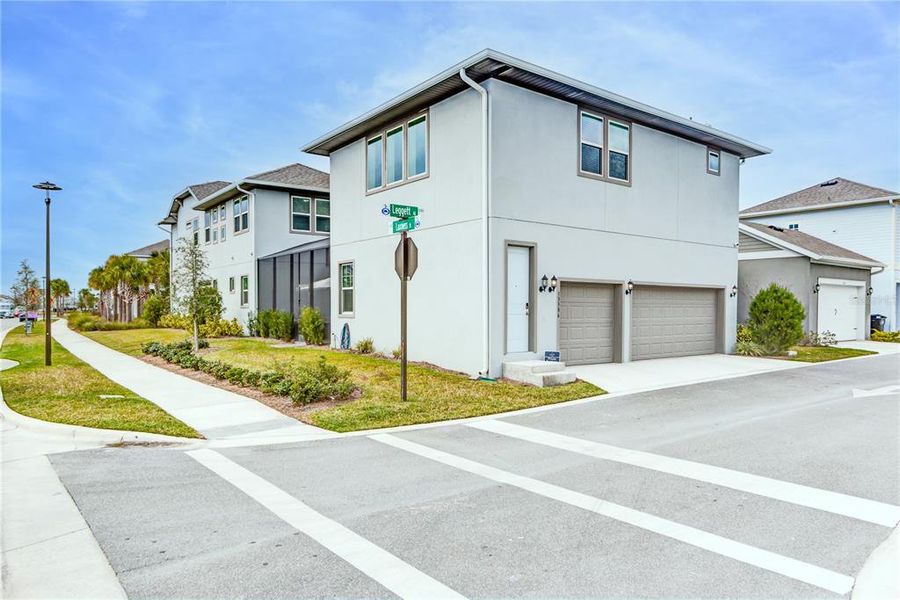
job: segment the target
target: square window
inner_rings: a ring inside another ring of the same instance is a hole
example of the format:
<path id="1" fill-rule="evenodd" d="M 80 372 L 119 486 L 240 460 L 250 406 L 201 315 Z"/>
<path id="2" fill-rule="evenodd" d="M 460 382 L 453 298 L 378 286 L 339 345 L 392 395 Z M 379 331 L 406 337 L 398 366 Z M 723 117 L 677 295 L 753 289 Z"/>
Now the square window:
<path id="1" fill-rule="evenodd" d="M 315 214 L 316 232 L 330 232 L 330 200 L 318 198 L 315 202 Z"/>
<path id="2" fill-rule="evenodd" d="M 600 148 L 583 143 L 581 146 L 581 170 L 585 172 L 597 174 L 602 174 L 602 159 L 601 161 L 602 151 Z"/>
<path id="3" fill-rule="evenodd" d="M 291 201 L 292 219 L 291 228 L 295 231 L 310 231 L 311 217 L 310 219 L 311 207 L 311 199 L 307 197 L 302 197 L 292 196 Z"/>

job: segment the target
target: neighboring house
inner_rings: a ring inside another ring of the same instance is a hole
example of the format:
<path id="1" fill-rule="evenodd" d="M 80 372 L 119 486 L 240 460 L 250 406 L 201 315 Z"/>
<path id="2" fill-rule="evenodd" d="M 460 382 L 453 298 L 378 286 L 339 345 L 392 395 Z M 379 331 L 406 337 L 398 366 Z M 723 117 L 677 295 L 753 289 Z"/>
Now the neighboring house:
<path id="1" fill-rule="evenodd" d="M 330 156 L 334 223 L 331 240 L 332 279 L 338 283 L 332 306 L 333 343 L 348 324 L 352 343 L 369 336 L 381 352 L 399 346 L 399 282 L 394 270 L 394 250 L 398 240 L 380 209 L 390 203 L 419 206 L 421 226 L 410 235 L 419 248 L 418 270 L 409 285 L 409 357 L 472 374 L 500 376 L 503 362 L 545 358 L 545 351 L 558 351 L 570 365 L 732 351 L 735 337 L 737 266 L 737 222 L 740 162 L 771 150 L 697 122 L 682 118 L 488 49 L 308 144 L 303 151 Z"/>
<path id="2" fill-rule="evenodd" d="M 798 298 L 807 313 L 803 330 L 834 333 L 838 341 L 864 339 L 868 338 L 871 288 L 871 274 L 883 271 L 884 264 L 796 229 L 785 229 L 777 226 L 745 221 L 739 225 L 738 319 L 742 322 L 748 318 L 749 304 L 758 291 L 775 283 L 787 288 Z"/>
<path id="3" fill-rule="evenodd" d="M 900 323 L 900 231 L 900 194 L 887 190 L 840 178 L 836 178 L 741 211 L 740 218 L 742 222 L 755 222 L 774 225 L 786 229 L 797 229 L 875 260 L 886 265 L 884 270 L 872 276 L 871 313 L 887 316 L 888 330 L 897 330 Z"/>
<path id="4" fill-rule="evenodd" d="M 326 320 L 330 303 L 328 278 L 328 240 L 330 225 L 329 177 L 327 173 L 297 163 L 247 177 L 235 183 L 215 182 L 189 187 L 174 197 L 169 215 L 161 223 L 169 225 L 174 239 L 186 238 L 204 246 L 209 265 L 207 271 L 213 285 L 220 291 L 224 306 L 223 319 L 235 318 L 246 327 L 251 316 L 264 309 L 277 308 L 298 314 L 304 306 L 313 305 L 321 309 Z M 317 285 L 304 287 L 307 277 Z M 317 291 L 311 298 L 308 292 L 313 286 Z M 173 267 L 178 259 L 173 252 Z M 322 277 L 322 263 L 326 276 Z"/>

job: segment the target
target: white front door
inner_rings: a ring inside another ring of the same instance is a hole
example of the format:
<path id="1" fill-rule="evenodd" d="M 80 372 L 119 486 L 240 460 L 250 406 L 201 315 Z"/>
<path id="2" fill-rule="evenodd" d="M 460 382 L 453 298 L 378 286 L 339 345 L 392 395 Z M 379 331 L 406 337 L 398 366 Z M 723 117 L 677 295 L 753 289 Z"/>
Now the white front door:
<path id="1" fill-rule="evenodd" d="M 865 304 L 864 288 L 853 285 L 821 284 L 818 294 L 818 323 L 817 331 L 821 333 L 827 331 L 834 333 L 838 341 L 865 339 L 865 332 L 859 330 L 860 322 L 861 307 Z"/>
<path id="2" fill-rule="evenodd" d="M 516 246 L 507 246 L 506 342 L 506 353 L 529 352 L 530 271 L 531 251 L 530 247 Z"/>

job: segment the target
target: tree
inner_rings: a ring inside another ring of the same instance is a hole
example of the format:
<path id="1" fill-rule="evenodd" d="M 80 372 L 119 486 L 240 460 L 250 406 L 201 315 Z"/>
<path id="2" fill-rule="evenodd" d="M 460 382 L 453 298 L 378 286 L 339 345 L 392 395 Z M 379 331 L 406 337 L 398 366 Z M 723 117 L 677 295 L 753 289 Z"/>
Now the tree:
<path id="1" fill-rule="evenodd" d="M 100 311 L 101 317 L 108 319 L 109 313 L 109 293 L 112 289 L 111 284 L 111 279 L 104 266 L 100 266 L 91 270 L 88 277 L 88 286 L 92 289 L 97 290 L 99 295 Z"/>
<path id="2" fill-rule="evenodd" d="M 753 341 L 759 344 L 768 355 L 780 354 L 801 340 L 803 336 L 803 322 L 806 316 L 803 306 L 790 290 L 773 283 L 769 287 L 759 291 L 750 303 L 748 325 Z"/>
<path id="3" fill-rule="evenodd" d="M 190 317 L 192 324 L 192 339 L 194 352 L 198 351 L 199 325 L 204 311 L 204 282 L 207 278 L 206 271 L 208 264 L 206 256 L 201 246 L 186 238 L 182 238 L 176 250 L 177 265 L 175 270 L 173 284 L 181 291 L 178 300 L 179 308 Z"/>
<path id="4" fill-rule="evenodd" d="M 62 300 L 68 297 L 71 293 L 70 287 L 67 281 L 61 278 L 51 279 L 50 286 L 50 290 L 52 301 L 56 308 L 57 316 L 61 316 L 62 308 Z"/>
<path id="5" fill-rule="evenodd" d="M 27 259 L 22 259 L 17 273 L 17 277 L 10 290 L 13 302 L 16 305 L 24 306 L 28 310 L 35 310 L 40 301 L 39 297 L 40 287 L 38 279 L 34 271 L 30 266 Z M 38 299 L 34 301 L 33 294 L 29 298 L 29 290 L 38 289 Z"/>
<path id="6" fill-rule="evenodd" d="M 97 297 L 87 288 L 83 288 L 78 292 L 77 303 L 78 310 L 87 311 L 93 311 L 97 303 Z"/>
<path id="7" fill-rule="evenodd" d="M 153 252 L 147 262 L 149 280 L 153 287 L 154 292 L 162 296 L 167 299 L 169 295 L 170 281 L 170 252 L 168 248 L 160 252 Z"/>

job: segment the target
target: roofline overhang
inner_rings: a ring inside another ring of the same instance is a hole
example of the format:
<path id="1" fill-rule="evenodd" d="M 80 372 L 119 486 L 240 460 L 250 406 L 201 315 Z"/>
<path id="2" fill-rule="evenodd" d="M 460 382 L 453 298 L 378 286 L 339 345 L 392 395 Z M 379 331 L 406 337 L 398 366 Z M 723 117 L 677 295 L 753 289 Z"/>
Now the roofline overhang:
<path id="1" fill-rule="evenodd" d="M 873 260 L 864 260 L 818 254 L 808 249 L 767 234 L 747 225 L 739 223 L 739 230 L 740 232 L 785 250 L 788 250 L 807 257 L 814 263 L 827 264 L 841 266 L 866 267 L 872 268 L 885 267 L 883 263 Z"/>
<path id="2" fill-rule="evenodd" d="M 896 201 L 900 201 L 900 195 L 891 195 L 859 200 L 845 201 L 807 206 L 769 210 L 763 211 L 739 214 L 739 219 L 748 219 L 768 216 L 825 210 L 835 208 L 851 207 L 861 205 L 882 203 L 883 202 L 891 203 Z"/>
<path id="3" fill-rule="evenodd" d="M 874 269 L 879 268 L 883 269 L 886 265 L 878 261 L 873 260 L 869 261 L 839 257 L 823 256 L 821 258 L 815 259 L 811 258 L 810 261 L 816 264 L 823 264 L 827 265 L 849 267 Z"/>
<path id="4" fill-rule="evenodd" d="M 245 192 L 239 187 L 258 188 L 263 188 L 290 191 L 304 191 L 328 194 L 329 189 L 312 186 L 302 186 L 290 184 L 251 179 L 245 179 L 220 189 L 199 200 L 199 201 L 192 209 L 202 212 L 211 207 L 227 199 L 236 192 L 240 194 Z"/>
<path id="5" fill-rule="evenodd" d="M 494 61 L 502 65 L 492 70 L 492 74 L 504 70 L 517 69 L 564 85 L 645 116 L 648 121 L 662 120 L 682 128 L 694 131 L 700 136 L 722 142 L 723 150 L 733 152 L 726 147 L 738 147 L 737 155 L 746 158 L 772 153 L 771 149 L 739 137 L 636 101 L 499 52 L 489 49 L 485 49 L 356 118 L 311 141 L 301 148 L 303 152 L 327 156 L 335 150 L 351 142 L 337 142 L 336 138 L 353 129 L 365 129 L 366 123 L 383 113 L 452 78 L 458 78 L 461 69 L 468 69 L 486 60 Z M 666 130 L 656 123 L 654 128 Z M 568 102 L 576 102 L 570 98 Z M 361 130 L 360 137 L 365 134 Z"/>

